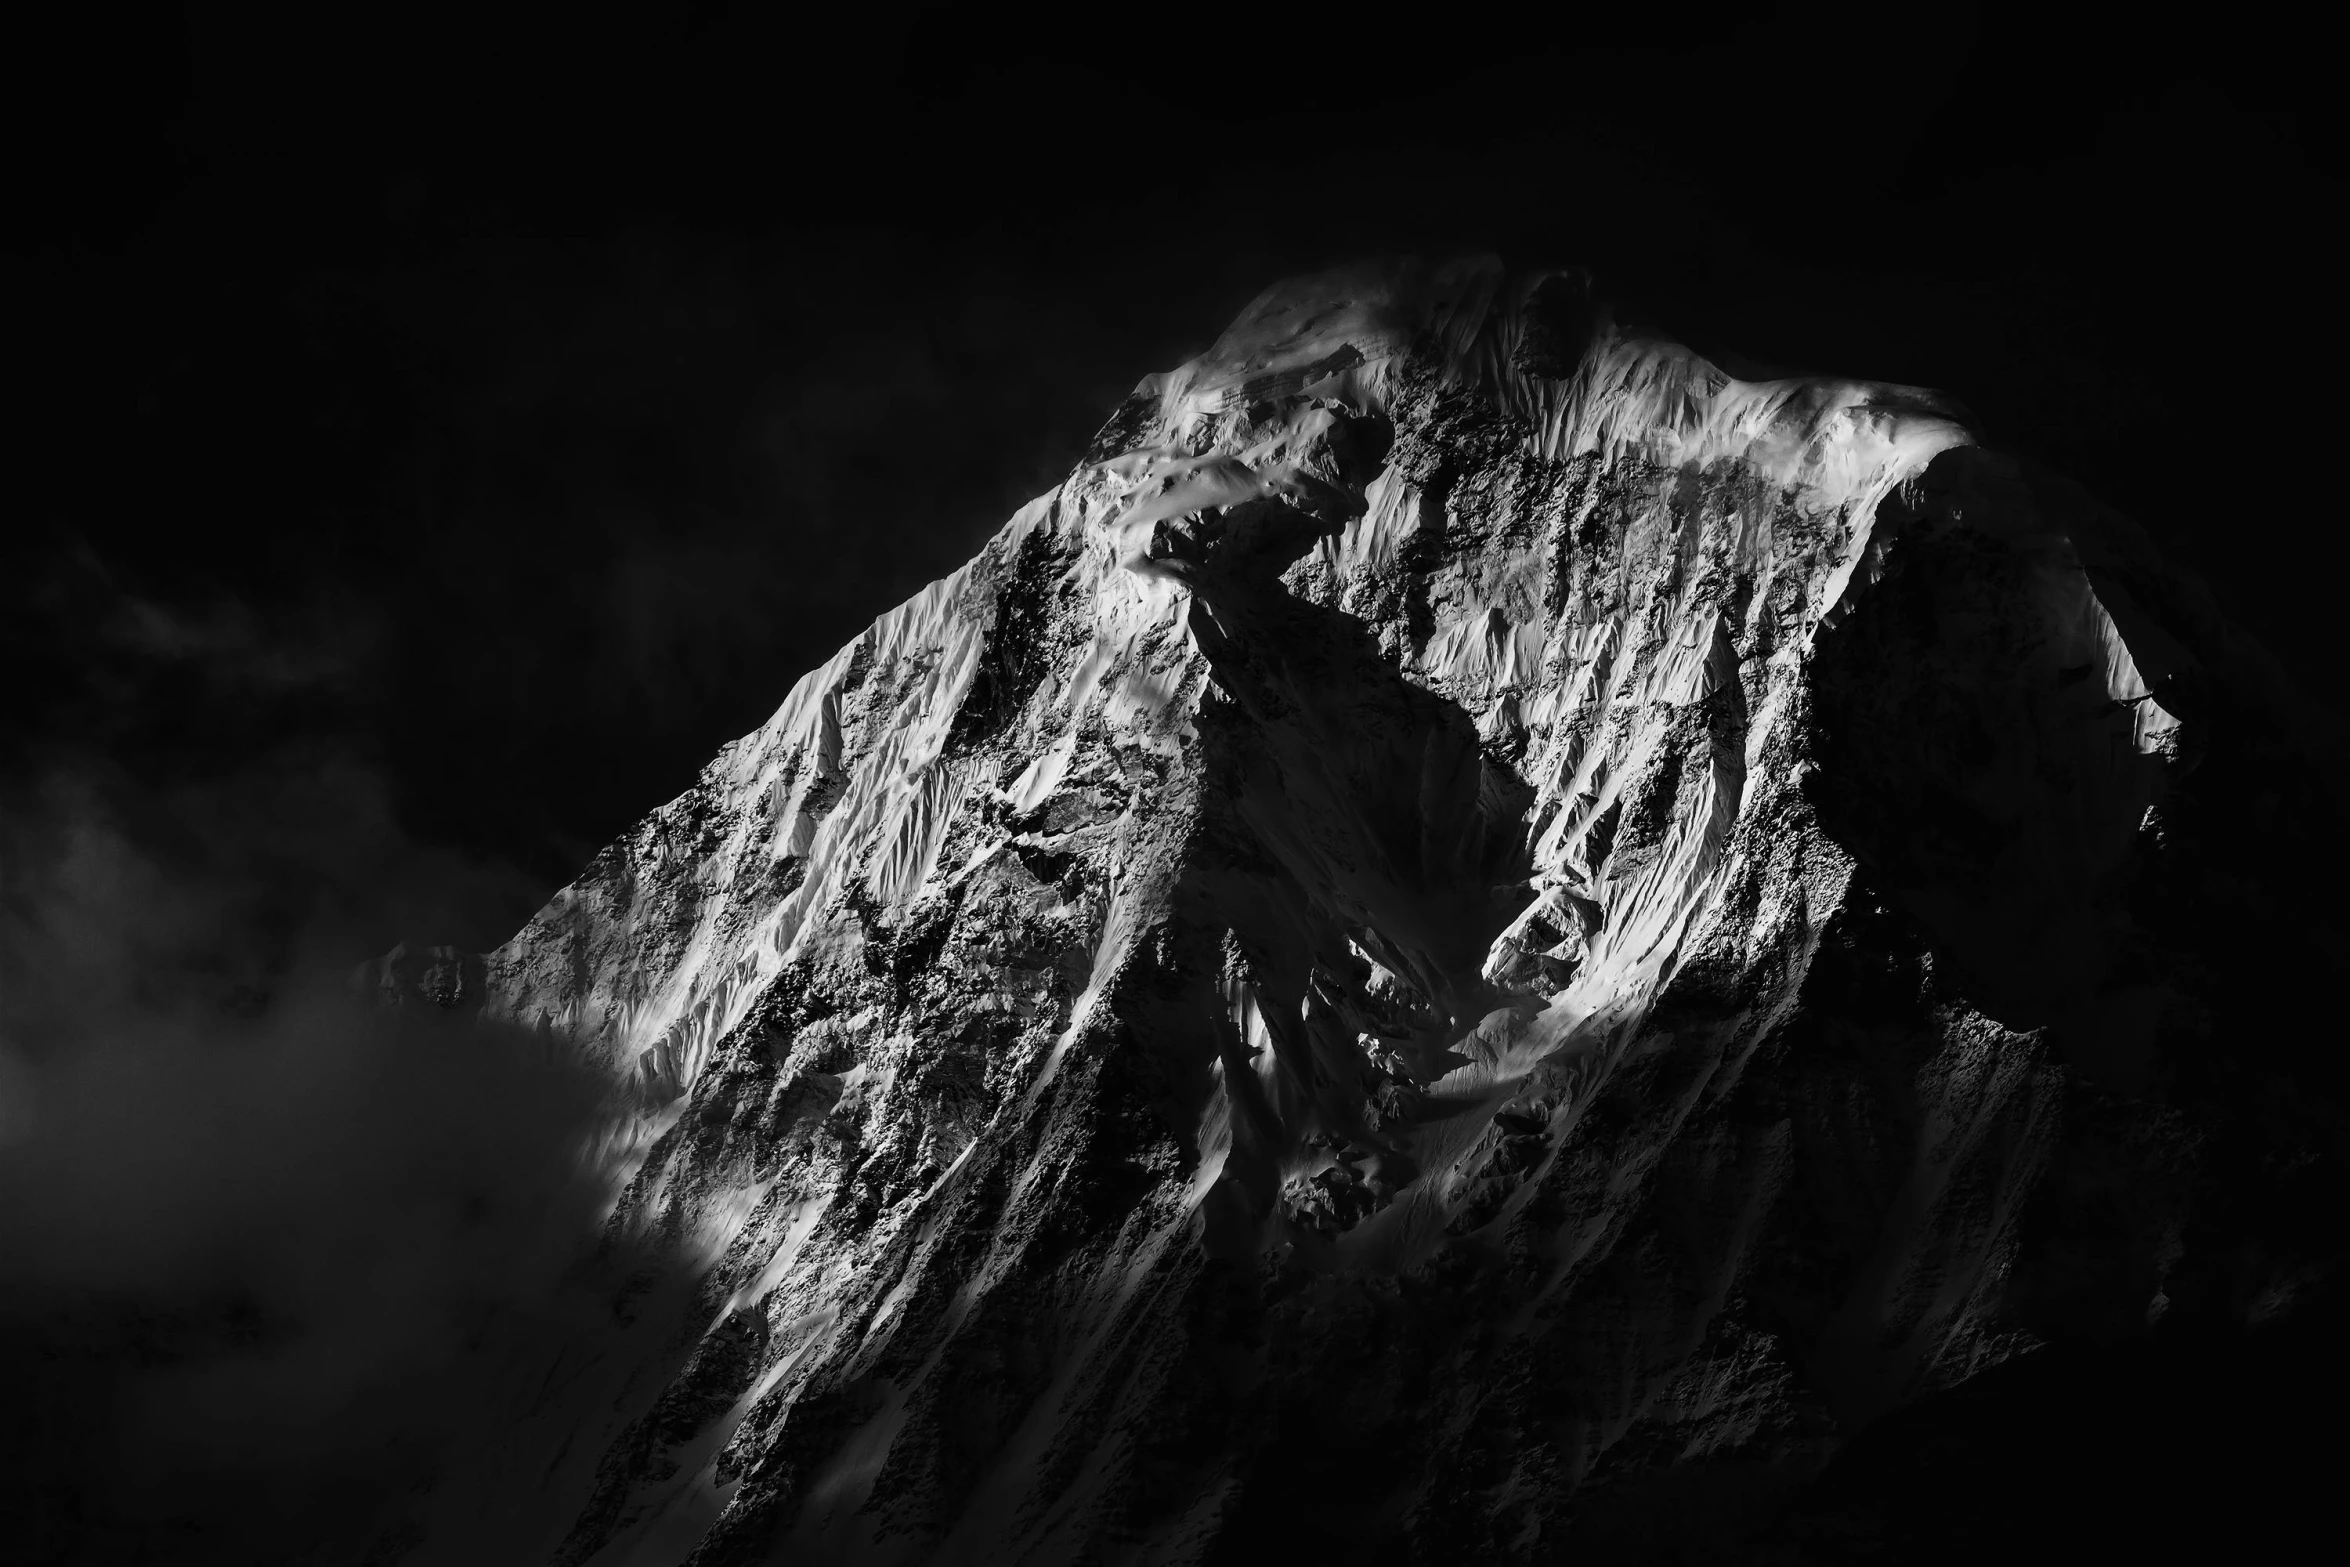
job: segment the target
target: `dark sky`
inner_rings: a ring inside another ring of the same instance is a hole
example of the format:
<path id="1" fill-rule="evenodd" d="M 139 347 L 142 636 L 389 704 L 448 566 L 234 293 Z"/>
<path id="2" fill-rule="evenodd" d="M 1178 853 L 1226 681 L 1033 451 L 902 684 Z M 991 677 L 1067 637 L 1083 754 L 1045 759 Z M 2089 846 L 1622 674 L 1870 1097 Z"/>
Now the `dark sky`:
<path id="1" fill-rule="evenodd" d="M 498 22 L 366 7 L 299 24 L 207 8 L 48 26 L 8 42 L 7 429 L 17 492 L 5 529 L 6 789 L 19 871 L 67 826 L 99 821 L 197 887 L 237 983 L 410 940 L 493 945 L 599 844 L 665 797 L 870 617 L 960 562 L 1017 503 L 1053 483 L 1130 383 L 1201 348 L 1254 290 L 1284 272 L 1374 251 L 1494 248 L 1523 263 L 1582 262 L 1700 348 L 1949 389 L 2003 442 L 2078 475 L 2196 565 L 2326 702 L 2333 511 L 2322 488 L 2345 331 L 2330 230 L 2343 209 L 2342 137 L 2310 45 L 2239 9 L 2228 31 L 2069 33 L 1959 5 L 1912 17 L 1816 7 L 1529 13 L 1450 6 L 1398 22 L 1334 7 L 1095 14 L 1078 30 L 930 6 L 810 25 L 770 7 L 706 5 Z"/>

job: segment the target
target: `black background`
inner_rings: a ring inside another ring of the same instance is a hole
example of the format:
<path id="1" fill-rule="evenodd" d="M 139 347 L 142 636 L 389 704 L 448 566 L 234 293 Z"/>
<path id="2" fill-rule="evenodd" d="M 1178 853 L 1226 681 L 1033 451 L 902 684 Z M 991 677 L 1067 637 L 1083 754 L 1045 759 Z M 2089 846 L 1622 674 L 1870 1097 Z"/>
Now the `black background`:
<path id="1" fill-rule="evenodd" d="M 111 811 L 272 757 L 338 767 L 387 841 L 459 852 L 475 870 L 460 894 L 356 860 L 329 875 L 355 953 L 407 939 L 492 945 L 596 847 L 664 797 L 873 615 L 960 562 L 1017 503 L 1052 484 L 1131 382 L 1198 349 L 1271 277 L 1371 251 L 1495 248 L 1519 263 L 1593 262 L 1613 289 L 1709 352 L 1950 390 L 2005 444 L 2047 459 L 2139 517 L 2330 702 L 2333 401 L 2345 330 L 2333 227 L 2342 207 L 2342 138 L 2312 40 L 2260 19 L 2063 31 L 2027 14 L 1681 10 L 1639 18 L 1453 8 L 1392 16 L 1301 8 L 1156 19 L 1007 20 L 941 7 L 803 23 L 754 6 L 472 19 L 363 7 L 304 22 L 201 9 L 12 39 L 6 425 L 17 484 L 5 569 L 10 777 L 103 777 Z"/>
<path id="2" fill-rule="evenodd" d="M 874 615 L 962 561 L 1017 504 L 1054 483 L 1130 384 L 1197 351 L 1273 277 L 1371 252 L 1495 249 L 1519 264 L 1592 263 L 1613 293 L 1709 353 L 1947 389 L 2004 445 L 2049 461 L 2136 516 L 2296 672 L 2313 726 L 2337 725 L 2339 247 L 2345 150 L 2321 41 L 2255 9 L 2074 26 L 1980 8 L 1260 8 L 1001 18 L 976 9 L 864 7 L 815 22 L 781 8 L 697 5 L 598 13 L 327 7 L 306 19 L 200 7 L 6 24 L 5 423 L 10 498 L 0 513 L 0 803 L 6 810 L 7 1043 L 32 1058 L 64 1048 L 90 988 L 122 983 L 251 1011 L 296 973 L 423 940 L 486 948 Z M 2243 1378 L 2297 1373 L 2273 1359 L 2187 1367 L 2051 1360 L 2006 1391 L 1912 1419 L 1819 1494 L 1803 1549 L 1835 1556 L 1842 1528 L 1916 1559 L 1952 1545 L 1940 1519 L 1962 1472 L 1976 1541 L 2022 1539 L 1998 1496 L 2069 1504 L 2077 1531 L 2149 1513 L 2220 1448 L 2275 1511 L 2278 1409 Z M 111 845 L 100 888 L 75 845 Z"/>

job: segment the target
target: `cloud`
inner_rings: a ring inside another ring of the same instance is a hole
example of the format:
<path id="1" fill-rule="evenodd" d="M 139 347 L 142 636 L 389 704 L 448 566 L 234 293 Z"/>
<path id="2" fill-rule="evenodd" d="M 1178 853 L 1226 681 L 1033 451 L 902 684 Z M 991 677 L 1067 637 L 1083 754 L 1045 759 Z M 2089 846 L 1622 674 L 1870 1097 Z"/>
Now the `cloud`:
<path id="1" fill-rule="evenodd" d="M 143 790 L 117 770 L 60 765 L 8 795 L 0 825 L 0 1217 L 0 1377 L 11 1409 L 0 1472 L 16 1548 L 38 1561 L 347 1561 L 496 1416 L 485 1390 L 498 1343 L 593 1338 L 605 1317 L 590 1258 L 605 1190 L 579 1157 L 605 1087 L 539 1039 L 424 1007 L 374 1008 L 350 990 L 343 971 L 386 908 L 453 907 L 507 874 L 408 842 L 393 826 L 380 782 L 350 756 L 294 750 L 218 776 Z"/>

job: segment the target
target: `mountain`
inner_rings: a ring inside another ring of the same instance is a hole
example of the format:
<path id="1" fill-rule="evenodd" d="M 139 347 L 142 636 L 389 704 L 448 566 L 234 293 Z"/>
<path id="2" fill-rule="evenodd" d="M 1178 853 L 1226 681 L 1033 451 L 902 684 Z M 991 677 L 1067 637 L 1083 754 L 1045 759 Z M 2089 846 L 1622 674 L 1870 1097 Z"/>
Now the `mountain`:
<path id="1" fill-rule="evenodd" d="M 1780 1514 L 1859 1432 L 2061 1347 L 2258 1335 L 2326 1298 L 2344 1189 L 2338 1054 L 2298 1011 L 2342 977 L 2336 742 L 2300 721 L 2290 680 L 2129 524 L 2070 483 L 1985 448 L 1959 408 L 1924 390 L 1821 377 L 1741 379 L 1614 312 L 1585 276 L 1470 260 L 1371 264 L 1271 288 L 1200 359 L 1140 383 L 1061 487 L 1022 508 L 967 566 L 876 621 L 487 958 L 395 954 L 374 982 L 545 1033 L 609 1073 L 612 1254 L 654 1259 L 616 1287 L 608 1345 L 515 1368 L 514 1422 L 405 1523 L 400 1559 L 585 1563 L 1234 1561 L 1310 1549 L 1351 1559 L 1532 1561 L 1591 1551 L 1811 1550 Z M 2212 402 L 2186 402 L 2180 460 L 2262 443 Z"/>

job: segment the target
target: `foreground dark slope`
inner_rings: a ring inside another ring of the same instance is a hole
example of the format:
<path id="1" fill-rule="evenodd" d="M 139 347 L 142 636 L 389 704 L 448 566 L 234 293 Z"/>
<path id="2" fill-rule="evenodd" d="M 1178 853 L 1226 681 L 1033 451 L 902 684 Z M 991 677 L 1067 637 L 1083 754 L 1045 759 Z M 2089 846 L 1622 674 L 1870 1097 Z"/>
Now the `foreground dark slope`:
<path id="1" fill-rule="evenodd" d="M 614 1240 L 670 1259 L 621 1294 L 606 1354 L 515 1369 L 514 1425 L 402 1525 L 416 1561 L 1194 1561 L 1349 1542 L 1396 1560 L 1547 1560 L 1571 1544 L 1830 1552 L 1787 1498 L 1872 1421 L 2065 1345 L 2246 1333 L 2309 1308 L 2331 1274 L 2341 1182 L 2338 1068 L 2294 1003 L 2339 979 L 2341 931 L 2314 918 L 2339 862 L 2330 736 L 2302 734 L 2283 679 L 2125 523 L 2070 486 L 1985 451 L 1929 393 L 1828 380 L 1749 383 L 1616 326 L 1580 279 L 1469 263 L 1377 266 L 1273 289 L 1202 360 L 1142 384 L 1065 485 L 1022 511 L 969 567 L 875 624 L 486 962 L 489 1012 L 572 1039 L 616 1081 Z"/>

